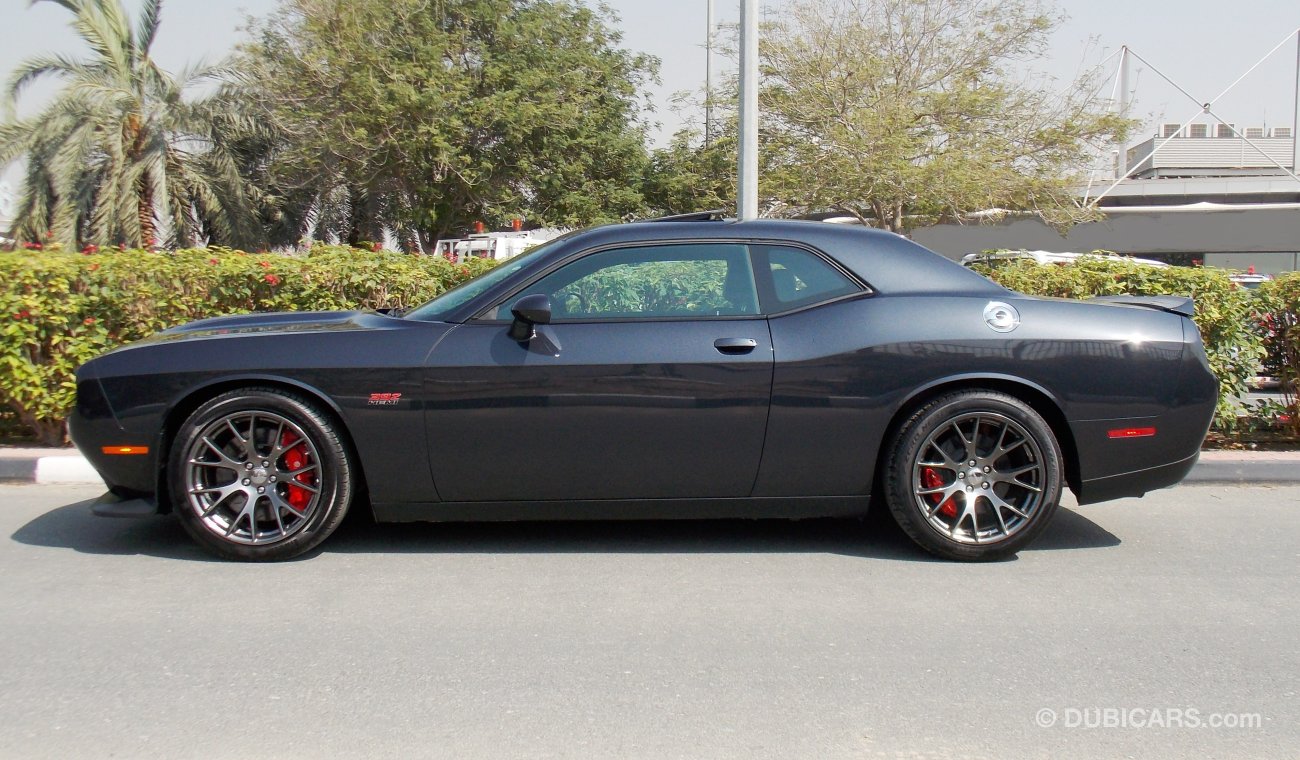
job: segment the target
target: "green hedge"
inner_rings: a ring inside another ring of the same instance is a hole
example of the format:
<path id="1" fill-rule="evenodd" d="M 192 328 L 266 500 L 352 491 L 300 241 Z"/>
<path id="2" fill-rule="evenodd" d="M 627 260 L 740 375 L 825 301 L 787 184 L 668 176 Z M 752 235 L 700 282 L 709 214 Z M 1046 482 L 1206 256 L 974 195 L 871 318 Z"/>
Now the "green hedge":
<path id="1" fill-rule="evenodd" d="M 111 348 L 189 321 L 212 316 L 259 311 L 299 311 L 413 306 L 493 266 L 483 259 L 455 265 L 442 258 L 319 246 L 304 255 L 255 254 L 214 248 L 161 252 L 134 250 L 87 254 L 41 251 L 0 253 L 0 314 L 6 315 L 0 334 L 0 402 L 44 443 L 59 443 L 65 439 L 64 420 L 75 399 L 74 371 L 78 365 Z"/>
<path id="2" fill-rule="evenodd" d="M 1282 421 L 1293 436 L 1300 437 L 1300 404 L 1296 398 L 1300 387 L 1300 272 L 1291 272 L 1277 276 L 1274 280 L 1263 283 L 1256 292 L 1260 314 L 1258 322 L 1263 343 L 1267 353 L 1266 367 L 1277 374 L 1282 384 L 1284 411 Z"/>
<path id="3" fill-rule="evenodd" d="M 477 260 L 459 266 L 440 258 L 321 246 L 304 255 L 253 254 L 222 249 L 199 249 L 174 252 L 131 251 L 84 254 L 43 251 L 0 253 L 0 314 L 7 315 L 0 330 L 0 403 L 46 444 L 64 440 L 64 420 L 74 401 L 73 372 L 78 365 L 113 347 L 195 319 L 231 313 L 413 306 L 491 267 L 494 262 Z M 1300 273 L 1283 276 L 1252 293 L 1231 283 L 1225 270 L 1153 267 L 1088 258 L 1067 266 L 1018 261 L 980 270 L 1005 286 L 1027 294 L 1073 298 L 1120 294 L 1192 296 L 1196 302 L 1196 317 L 1212 367 L 1222 383 L 1217 425 L 1230 432 L 1237 418 L 1233 400 L 1244 393 L 1267 347 L 1289 365 L 1291 419 L 1296 421 L 1294 391 L 1300 347 Z M 691 302 L 691 288 L 675 288 L 670 295 Z"/>
<path id="4" fill-rule="evenodd" d="M 1083 299 L 1101 295 L 1178 295 L 1193 297 L 1195 303 L 1195 320 L 1204 342 L 1211 367 L 1220 381 L 1220 396 L 1216 414 L 1216 427 L 1229 432 L 1235 427 L 1237 418 L 1237 399 L 1246 392 L 1264 354 L 1263 339 L 1256 328 L 1258 304 L 1253 294 L 1230 280 L 1230 271 L 1213 268 L 1157 267 L 1122 261 L 1085 257 L 1070 265 L 1042 264 L 1026 260 L 1009 261 L 992 267 L 982 266 L 976 268 L 1006 288 L 1030 295 Z"/>

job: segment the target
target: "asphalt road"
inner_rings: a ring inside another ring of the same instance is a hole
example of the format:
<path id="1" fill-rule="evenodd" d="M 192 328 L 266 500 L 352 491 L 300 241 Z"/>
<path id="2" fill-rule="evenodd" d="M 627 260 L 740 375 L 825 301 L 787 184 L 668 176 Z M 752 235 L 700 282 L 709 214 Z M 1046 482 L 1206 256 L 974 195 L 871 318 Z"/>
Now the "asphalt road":
<path id="1" fill-rule="evenodd" d="M 260 566 L 208 561 L 169 518 L 121 522 L 91 517 L 84 504 L 94 488 L 4 485 L 0 494 L 0 680 L 0 758 L 258 758 L 262 757 L 597 758 L 1266 758 L 1294 757 L 1300 742 L 1300 584 L 1300 488 L 1185 487 L 1123 502 L 1065 510 L 1033 549 L 998 565 L 963 565 L 927 560 L 887 525 L 843 521 L 375 526 L 353 519 L 318 553 L 296 562 Z"/>

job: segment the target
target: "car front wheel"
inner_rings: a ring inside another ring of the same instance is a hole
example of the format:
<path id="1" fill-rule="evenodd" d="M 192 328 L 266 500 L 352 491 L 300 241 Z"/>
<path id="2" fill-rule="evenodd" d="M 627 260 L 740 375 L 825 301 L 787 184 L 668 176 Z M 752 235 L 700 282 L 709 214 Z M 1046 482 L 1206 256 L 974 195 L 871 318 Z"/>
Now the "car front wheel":
<path id="1" fill-rule="evenodd" d="M 1061 452 L 1051 428 L 1035 410 L 1015 397 L 990 391 L 966 391 L 946 395 L 928 403 L 909 417 L 894 439 L 887 466 L 885 488 L 887 502 L 899 526 L 921 547 L 947 559 L 982 561 L 1007 557 L 1027 545 L 1046 527 L 1058 506 L 1062 485 Z"/>
<path id="2" fill-rule="evenodd" d="M 274 388 L 246 388 L 219 395 L 197 408 L 179 429 L 172 446 L 168 469 L 174 507 L 185 529 L 203 547 L 225 558 L 255 561 L 278 560 L 294 557 L 318 545 L 338 527 L 347 511 L 353 492 L 353 471 L 346 448 L 334 422 L 301 396 Z"/>

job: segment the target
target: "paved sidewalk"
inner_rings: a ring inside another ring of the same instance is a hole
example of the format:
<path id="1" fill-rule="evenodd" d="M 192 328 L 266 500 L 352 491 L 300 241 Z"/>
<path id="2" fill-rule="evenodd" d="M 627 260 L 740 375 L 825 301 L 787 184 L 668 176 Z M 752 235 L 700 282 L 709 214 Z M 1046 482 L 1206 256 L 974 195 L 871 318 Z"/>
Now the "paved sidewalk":
<path id="1" fill-rule="evenodd" d="M 1240 451 L 1214 450 L 1203 452 L 1197 464 L 1184 482 L 1191 483 L 1240 485 L 1261 484 L 1300 484 L 1300 451 Z"/>
<path id="2" fill-rule="evenodd" d="M 1202 452 L 1199 462 L 1184 482 L 1193 484 L 1270 485 L 1300 484 L 1300 451 L 1241 451 L 1214 450 Z M 0 481 L 52 484 L 102 484 L 101 478 L 75 448 L 40 448 L 0 447 Z"/>

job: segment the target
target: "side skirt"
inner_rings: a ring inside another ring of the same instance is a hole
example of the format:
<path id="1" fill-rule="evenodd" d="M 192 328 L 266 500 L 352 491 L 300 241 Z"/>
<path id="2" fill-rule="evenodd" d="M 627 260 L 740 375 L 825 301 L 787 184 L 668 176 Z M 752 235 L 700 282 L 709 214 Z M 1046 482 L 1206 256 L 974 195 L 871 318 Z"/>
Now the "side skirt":
<path id="1" fill-rule="evenodd" d="M 772 497 L 705 499 L 585 500 L 577 501 L 378 503 L 372 505 L 376 520 L 382 522 L 462 522 L 495 521 L 710 519 L 752 519 L 769 518 L 798 519 L 863 515 L 868 511 L 869 496 L 840 496 L 836 497 Z"/>

